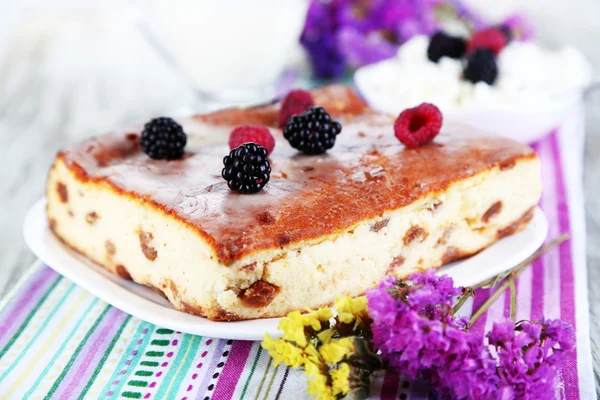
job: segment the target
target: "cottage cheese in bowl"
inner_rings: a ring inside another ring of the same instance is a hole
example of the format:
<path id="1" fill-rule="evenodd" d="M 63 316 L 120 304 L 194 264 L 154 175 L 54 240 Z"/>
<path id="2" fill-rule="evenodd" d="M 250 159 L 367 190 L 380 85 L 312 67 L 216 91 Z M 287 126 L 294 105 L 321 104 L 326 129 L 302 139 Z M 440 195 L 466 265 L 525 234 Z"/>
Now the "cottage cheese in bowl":
<path id="1" fill-rule="evenodd" d="M 395 58 L 359 69 L 355 75 L 356 85 L 368 102 L 375 108 L 397 114 L 404 109 L 425 102 L 435 103 L 442 110 L 445 120 L 453 120 L 472 125 L 478 128 L 527 142 L 535 140 L 559 125 L 566 109 L 581 96 L 582 91 L 591 83 L 591 68 L 581 53 L 570 46 L 556 51 L 545 50 L 533 42 L 510 42 L 497 56 L 498 77 L 492 86 L 482 81 L 474 84 L 462 78 L 463 61 L 443 56 L 436 64 L 427 58 L 428 36 L 417 36 L 401 46 Z"/>

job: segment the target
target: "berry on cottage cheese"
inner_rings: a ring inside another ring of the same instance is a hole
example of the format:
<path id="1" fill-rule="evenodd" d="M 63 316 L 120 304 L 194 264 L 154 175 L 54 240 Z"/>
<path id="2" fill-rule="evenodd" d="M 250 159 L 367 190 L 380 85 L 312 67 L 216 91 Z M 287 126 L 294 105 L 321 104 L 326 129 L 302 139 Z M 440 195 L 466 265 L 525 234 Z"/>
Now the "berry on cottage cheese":
<path id="1" fill-rule="evenodd" d="M 475 79 L 475 84 L 464 78 L 464 61 L 443 56 L 435 63 L 428 59 L 427 52 L 430 40 L 427 36 L 418 35 L 401 46 L 395 58 L 368 67 L 368 75 L 365 74 L 364 84 L 369 86 L 369 90 L 397 107 L 406 108 L 425 102 L 436 104 L 440 109 L 445 110 L 471 105 L 482 106 L 524 105 L 550 101 L 551 97 L 563 94 L 586 86 L 591 81 L 591 68 L 580 52 L 570 46 L 556 51 L 544 49 L 531 42 L 510 41 L 496 57 L 497 75 L 492 81 L 490 74 L 485 76 L 492 84 L 485 83 L 485 79 Z"/>

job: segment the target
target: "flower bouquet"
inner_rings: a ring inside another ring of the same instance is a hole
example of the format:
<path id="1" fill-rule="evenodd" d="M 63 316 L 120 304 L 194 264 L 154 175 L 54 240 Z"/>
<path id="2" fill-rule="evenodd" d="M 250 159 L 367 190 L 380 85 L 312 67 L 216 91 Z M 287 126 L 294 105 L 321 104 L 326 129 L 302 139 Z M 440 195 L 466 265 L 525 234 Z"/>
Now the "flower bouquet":
<path id="1" fill-rule="evenodd" d="M 262 345 L 278 363 L 303 370 L 308 378 L 307 389 L 310 395 L 320 399 L 365 399 L 368 395 L 372 378 L 377 370 L 392 369 L 409 379 L 428 380 L 432 391 L 439 399 L 546 399 L 554 390 L 557 378 L 557 367 L 575 344 L 575 335 L 572 326 L 562 320 L 516 321 L 516 279 L 533 259 L 567 238 L 562 236 L 544 247 L 526 261 L 505 273 L 474 287 L 456 288 L 451 278 L 437 275 L 432 271 L 415 274 L 402 281 L 390 277 L 382 281 L 378 287 L 367 292 L 366 297 L 355 298 L 339 297 L 335 300 L 335 314 L 328 308 L 302 313 L 295 311 L 282 320 L 278 328 L 284 332 L 280 339 L 274 339 L 267 335 Z M 494 322 L 490 331 L 482 335 L 468 330 L 505 289 L 510 289 L 510 318 Z M 482 287 L 496 287 L 494 294 L 468 317 L 460 317 L 458 312 L 469 297 Z"/>

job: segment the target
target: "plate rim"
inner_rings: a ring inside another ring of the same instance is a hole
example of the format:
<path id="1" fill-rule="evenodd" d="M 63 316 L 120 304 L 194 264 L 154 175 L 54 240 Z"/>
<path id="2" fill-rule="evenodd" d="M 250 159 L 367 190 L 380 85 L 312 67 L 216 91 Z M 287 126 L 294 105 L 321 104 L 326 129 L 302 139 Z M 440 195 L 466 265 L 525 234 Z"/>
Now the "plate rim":
<path id="1" fill-rule="evenodd" d="M 273 318 L 238 321 L 214 321 L 182 312 L 170 307 L 155 303 L 108 278 L 85 263 L 93 263 L 98 268 L 104 268 L 88 259 L 84 262 L 75 257 L 75 252 L 59 240 L 49 229 L 45 211 L 46 198 L 42 197 L 29 208 L 23 224 L 23 236 L 29 248 L 43 263 L 90 293 L 122 311 L 152 324 L 183 332 L 216 338 L 240 340 L 262 340 L 267 332 L 274 338 L 282 334 L 277 328 L 280 318 Z M 509 269 L 521 262 L 536 251 L 545 242 L 548 232 L 548 224 L 546 216 L 540 208 L 536 207 L 533 219 L 526 229 L 514 235 L 519 235 L 533 226 L 538 230 L 532 241 L 523 246 L 528 251 L 521 251 L 522 256 L 516 258 L 514 254 L 507 260 L 503 260 L 498 264 L 503 264 L 502 271 Z M 515 236 L 511 235 L 500 240 L 481 252 L 458 262 L 464 263 L 493 248 L 503 241 Z M 102 287 L 108 287 L 102 290 L 94 287 L 97 281 L 89 278 L 99 276 L 103 281 Z M 78 271 L 66 264 L 73 262 L 88 267 Z M 148 303 L 161 308 L 160 313 L 154 315 L 148 307 Z M 50 247 L 60 245 L 64 253 L 53 254 Z M 465 286 L 475 284 L 499 273 L 493 271 L 488 277 L 474 282 L 466 282 Z M 454 262 L 437 270 L 452 276 L 447 270 Z M 54 243 L 45 244 L 48 234 Z M 68 258 L 64 265 L 60 260 Z"/>

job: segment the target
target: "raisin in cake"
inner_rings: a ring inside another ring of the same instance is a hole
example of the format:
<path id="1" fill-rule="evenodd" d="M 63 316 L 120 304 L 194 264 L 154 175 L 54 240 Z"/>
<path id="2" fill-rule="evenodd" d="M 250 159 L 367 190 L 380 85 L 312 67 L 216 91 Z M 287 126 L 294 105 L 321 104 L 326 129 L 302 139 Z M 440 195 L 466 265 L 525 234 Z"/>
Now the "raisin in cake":
<path id="1" fill-rule="evenodd" d="M 523 228 L 531 219 L 541 191 L 540 164 L 532 148 L 505 138 L 489 137 L 462 126 L 446 124 L 434 143 L 408 150 L 393 135 L 394 116 L 372 112 L 350 89 L 335 86 L 313 91 L 316 104 L 321 105 L 344 126 L 333 149 L 321 156 L 306 156 L 291 148 L 277 127 L 279 103 L 244 109 L 230 109 L 179 121 L 189 137 L 184 158 L 171 161 L 152 160 L 139 150 L 139 129 L 92 138 L 58 154 L 49 175 L 47 190 L 47 214 L 51 230 L 67 245 L 121 277 L 159 289 L 178 310 L 216 320 L 238 320 L 282 316 L 293 310 L 330 305 L 336 295 L 360 295 L 391 273 L 400 279 L 414 272 L 429 269 L 472 254 Z M 258 194 L 242 195 L 231 191 L 220 175 L 230 130 L 238 124 L 261 124 L 269 127 L 277 143 L 270 157 L 272 171 L 270 181 Z"/>

